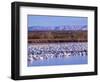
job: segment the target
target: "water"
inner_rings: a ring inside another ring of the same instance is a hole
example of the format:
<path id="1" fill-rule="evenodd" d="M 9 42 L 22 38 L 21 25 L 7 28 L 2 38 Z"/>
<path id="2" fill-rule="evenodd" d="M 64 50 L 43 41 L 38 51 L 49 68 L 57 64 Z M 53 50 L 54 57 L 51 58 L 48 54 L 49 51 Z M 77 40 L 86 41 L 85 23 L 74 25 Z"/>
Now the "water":
<path id="1" fill-rule="evenodd" d="M 60 65 L 72 65 L 83 64 L 87 64 L 88 62 L 87 56 L 70 56 L 72 57 L 64 58 L 55 58 L 46 60 L 42 60 L 34 61 L 30 63 L 29 61 L 28 66 L 47 66 Z"/>
<path id="2" fill-rule="evenodd" d="M 59 44 L 53 43 L 55 44 L 49 43 L 51 44 L 29 44 L 28 49 L 29 49 L 28 54 L 28 58 L 31 58 L 29 59 L 31 60 L 28 59 L 28 67 L 35 66 L 47 66 L 62 65 L 73 65 L 84 64 L 88 64 L 88 54 L 84 52 L 84 49 L 87 53 L 87 43 L 85 42 L 77 42 L 79 43 L 73 42 L 69 42 L 71 43 L 65 43 Z M 59 50 L 64 52 L 62 56 L 61 54 L 63 53 L 57 53 Z M 74 53 L 70 52 L 70 56 L 69 54 L 68 56 L 69 52 L 67 51 L 71 51 L 76 52 Z M 81 53 L 84 55 L 80 55 L 80 52 L 79 51 L 83 51 Z M 66 52 L 67 55 L 66 56 L 65 53 Z M 41 53 L 39 52 L 40 50 L 41 52 Z M 43 58 L 46 57 L 48 58 Z M 54 52 L 55 50 L 55 54 Z M 78 54 L 77 52 L 78 51 Z M 37 59 L 34 59 L 35 58 Z M 41 59 L 42 58 L 44 59 Z"/>

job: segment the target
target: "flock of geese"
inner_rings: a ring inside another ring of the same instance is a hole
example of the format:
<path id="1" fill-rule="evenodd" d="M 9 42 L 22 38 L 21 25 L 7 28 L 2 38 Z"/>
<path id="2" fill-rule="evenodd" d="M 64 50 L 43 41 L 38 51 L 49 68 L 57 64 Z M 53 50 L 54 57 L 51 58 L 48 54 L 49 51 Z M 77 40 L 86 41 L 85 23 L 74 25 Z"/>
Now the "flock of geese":
<path id="1" fill-rule="evenodd" d="M 87 54 L 87 46 L 86 45 L 88 44 L 84 43 L 79 43 L 78 46 L 75 42 L 72 47 L 72 43 L 69 45 L 68 43 L 67 46 L 64 47 L 64 45 L 62 46 L 55 46 L 55 43 L 54 45 L 50 45 L 46 46 L 46 44 L 42 45 L 38 45 L 32 44 L 28 46 L 28 61 L 33 62 L 33 61 L 42 60 L 46 60 L 56 58 L 67 58 L 73 56 L 87 56 L 88 52 Z M 71 49 L 68 49 L 69 48 Z"/>

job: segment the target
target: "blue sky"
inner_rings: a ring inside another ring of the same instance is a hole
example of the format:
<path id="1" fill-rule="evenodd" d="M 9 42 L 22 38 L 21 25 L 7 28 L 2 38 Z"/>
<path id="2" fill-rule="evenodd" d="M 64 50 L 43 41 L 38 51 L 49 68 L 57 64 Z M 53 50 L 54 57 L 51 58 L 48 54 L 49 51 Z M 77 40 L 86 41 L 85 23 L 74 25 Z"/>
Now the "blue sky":
<path id="1" fill-rule="evenodd" d="M 65 25 L 65 26 L 69 25 L 67 26 L 78 25 L 82 26 L 87 25 L 88 21 L 88 18 L 86 17 L 78 17 L 64 16 L 47 16 L 43 15 L 45 16 L 41 15 L 28 15 L 28 27 L 36 26 L 40 26 L 39 29 L 42 29 L 42 27 L 47 27 L 47 29 L 50 25 L 50 27 L 61 26 Z"/>

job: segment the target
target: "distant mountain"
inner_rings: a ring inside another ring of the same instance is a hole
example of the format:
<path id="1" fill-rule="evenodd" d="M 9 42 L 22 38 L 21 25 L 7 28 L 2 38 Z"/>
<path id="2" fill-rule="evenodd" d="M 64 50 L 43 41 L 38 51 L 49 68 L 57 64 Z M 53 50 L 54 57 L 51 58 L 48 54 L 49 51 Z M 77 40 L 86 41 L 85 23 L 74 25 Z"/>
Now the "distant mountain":
<path id="1" fill-rule="evenodd" d="M 87 30 L 87 25 L 64 25 L 62 26 L 34 26 L 28 27 L 28 31 L 41 31 L 52 30 L 50 31 L 55 30 L 59 30 L 57 31 L 64 30 Z"/>

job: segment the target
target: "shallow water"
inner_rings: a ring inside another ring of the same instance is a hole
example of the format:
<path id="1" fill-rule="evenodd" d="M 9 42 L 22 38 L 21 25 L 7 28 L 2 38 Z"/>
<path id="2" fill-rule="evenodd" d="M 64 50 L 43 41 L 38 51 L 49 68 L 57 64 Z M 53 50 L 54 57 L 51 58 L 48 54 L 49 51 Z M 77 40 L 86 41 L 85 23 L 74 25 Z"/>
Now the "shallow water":
<path id="1" fill-rule="evenodd" d="M 69 65 L 82 64 L 87 64 L 88 62 L 88 60 L 87 56 L 70 56 L 72 57 L 62 58 L 56 58 L 45 60 L 41 60 L 30 62 L 28 62 L 28 66 L 46 66 L 59 65 Z"/>
<path id="2" fill-rule="evenodd" d="M 75 42 L 71 42 L 67 43 L 62 43 L 60 44 L 56 43 L 58 44 L 55 43 L 51 44 L 53 43 L 47 44 L 43 43 L 45 44 L 29 44 L 28 47 L 29 50 L 28 55 L 28 59 L 30 54 L 31 54 L 31 56 L 33 55 L 38 56 L 36 55 L 41 56 L 46 55 L 49 53 L 43 51 L 54 51 L 58 52 L 60 50 L 61 51 L 65 51 L 63 52 L 68 51 L 74 51 L 72 52 L 77 51 L 82 51 L 87 50 L 87 42 L 77 42 L 79 43 Z M 61 65 L 71 65 L 84 64 L 88 64 L 88 55 L 86 52 L 83 56 L 81 55 L 73 53 L 75 54 L 73 55 L 72 55 L 65 57 L 56 57 L 58 58 L 55 57 L 41 60 L 41 59 L 34 60 L 26 62 L 29 63 L 27 65 L 28 67 L 35 66 L 46 66 Z M 42 53 L 39 53 L 37 52 L 42 51 Z"/>

